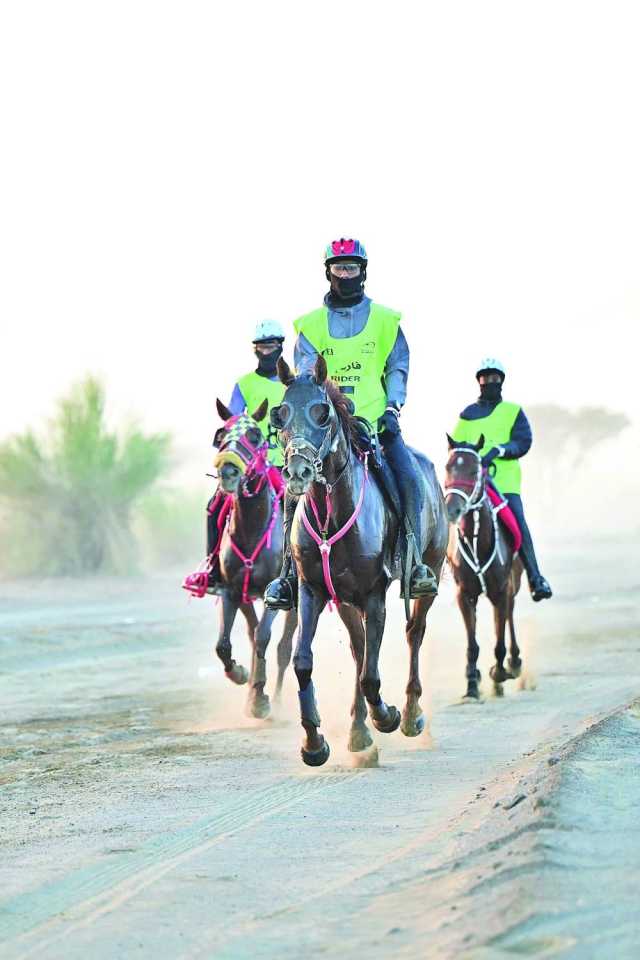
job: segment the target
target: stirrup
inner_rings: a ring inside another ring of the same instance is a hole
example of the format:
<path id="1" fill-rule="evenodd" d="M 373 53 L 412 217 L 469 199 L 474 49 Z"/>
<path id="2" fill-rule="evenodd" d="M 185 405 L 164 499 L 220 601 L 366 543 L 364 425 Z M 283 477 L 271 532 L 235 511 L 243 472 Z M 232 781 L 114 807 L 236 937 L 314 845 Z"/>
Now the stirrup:
<path id="1" fill-rule="evenodd" d="M 282 577 L 282 576 L 268 583 L 265 591 L 263 599 L 265 607 L 272 610 L 278 610 L 289 611 L 293 609 L 295 605 L 295 585 L 296 581 L 290 577 Z"/>
<path id="2" fill-rule="evenodd" d="M 212 562 L 211 556 L 207 556 L 201 563 L 196 571 L 186 576 L 182 584 L 182 589 L 184 589 L 194 597 L 199 598 L 203 598 L 208 594 L 217 594 L 221 592 L 223 586 L 220 581 L 211 577 L 214 562 Z"/>
<path id="3" fill-rule="evenodd" d="M 434 573 L 427 565 L 420 563 L 413 566 L 410 576 L 409 593 L 410 599 L 418 599 L 428 597 L 435 597 L 438 593 L 438 583 Z M 400 596 L 404 599 L 404 582 L 401 582 L 401 589 Z"/>
<path id="4" fill-rule="evenodd" d="M 405 599 L 405 588 L 407 577 L 407 566 L 410 566 L 409 579 L 409 599 L 415 599 L 438 596 L 438 581 L 433 572 L 427 565 L 423 563 L 421 554 L 418 548 L 415 536 L 406 517 L 405 518 L 405 530 L 407 545 L 407 553 L 404 561 L 405 565 L 401 582 L 401 597 Z"/>

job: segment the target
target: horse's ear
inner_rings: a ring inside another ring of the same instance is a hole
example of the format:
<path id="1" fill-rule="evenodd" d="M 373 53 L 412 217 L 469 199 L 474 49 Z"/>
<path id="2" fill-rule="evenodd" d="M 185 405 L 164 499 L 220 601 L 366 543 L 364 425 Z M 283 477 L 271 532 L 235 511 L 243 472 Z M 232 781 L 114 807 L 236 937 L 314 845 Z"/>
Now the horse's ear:
<path id="1" fill-rule="evenodd" d="M 262 421 L 265 417 L 267 412 L 268 406 L 268 399 L 265 398 L 263 401 L 253 414 L 251 415 L 252 419 L 258 422 Z"/>
<path id="2" fill-rule="evenodd" d="M 446 437 L 447 435 L 448 447 L 450 449 L 452 449 L 456 447 L 456 442 L 447 432 Z"/>
<path id="3" fill-rule="evenodd" d="M 485 443 L 485 438 L 484 434 L 481 434 L 476 445 L 475 446 L 475 450 L 478 452 L 484 447 Z"/>
<path id="4" fill-rule="evenodd" d="M 327 378 L 328 372 L 325 358 L 320 353 L 317 357 L 314 368 L 313 378 L 318 385 L 324 384 Z"/>
<path id="5" fill-rule="evenodd" d="M 285 386 L 289 386 L 294 381 L 294 376 L 286 360 L 281 355 L 277 362 L 277 372 L 280 380 Z"/>
<path id="6" fill-rule="evenodd" d="M 218 413 L 221 418 L 225 422 L 230 419 L 233 415 L 229 409 L 222 403 L 220 399 L 216 399 L 216 405 Z"/>

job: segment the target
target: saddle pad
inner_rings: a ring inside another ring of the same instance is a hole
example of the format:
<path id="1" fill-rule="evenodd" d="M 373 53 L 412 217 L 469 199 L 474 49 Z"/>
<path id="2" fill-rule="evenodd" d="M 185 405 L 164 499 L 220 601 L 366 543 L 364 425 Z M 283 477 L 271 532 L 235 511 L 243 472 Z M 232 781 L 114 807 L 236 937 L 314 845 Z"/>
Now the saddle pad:
<path id="1" fill-rule="evenodd" d="M 507 502 L 492 485 L 487 484 L 486 488 L 489 499 L 493 506 L 498 506 L 502 503 L 506 504 L 498 513 L 498 519 L 502 524 L 511 537 L 514 551 L 517 552 L 520 548 L 522 541 L 522 535 L 518 524 L 516 518 Z"/>

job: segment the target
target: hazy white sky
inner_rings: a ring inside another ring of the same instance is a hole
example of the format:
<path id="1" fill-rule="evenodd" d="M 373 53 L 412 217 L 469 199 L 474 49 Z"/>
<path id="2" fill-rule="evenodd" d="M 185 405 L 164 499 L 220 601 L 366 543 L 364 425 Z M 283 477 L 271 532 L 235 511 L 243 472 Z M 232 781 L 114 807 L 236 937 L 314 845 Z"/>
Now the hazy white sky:
<path id="1" fill-rule="evenodd" d="M 0 436 L 41 419 L 71 380 L 90 370 L 104 375 L 115 410 L 137 412 L 148 426 L 174 428 L 190 443 L 208 445 L 215 425 L 214 396 L 227 397 L 237 375 L 252 367 L 251 333 L 259 317 L 274 316 L 286 324 L 319 302 L 325 288 L 321 250 L 335 235 L 357 235 L 369 247 L 369 295 L 402 311 L 413 360 L 406 423 L 427 422 L 429 438 L 450 426 L 460 408 L 475 397 L 474 362 L 483 353 L 499 354 L 509 368 L 507 396 L 523 403 L 602 404 L 639 416 L 638 365 L 631 342 L 640 314 L 639 10 L 635 3 L 593 2 L 322 3 L 40 2 L 25 1 L 0 7 L 1 154 L 0 213 L 2 352 Z"/>

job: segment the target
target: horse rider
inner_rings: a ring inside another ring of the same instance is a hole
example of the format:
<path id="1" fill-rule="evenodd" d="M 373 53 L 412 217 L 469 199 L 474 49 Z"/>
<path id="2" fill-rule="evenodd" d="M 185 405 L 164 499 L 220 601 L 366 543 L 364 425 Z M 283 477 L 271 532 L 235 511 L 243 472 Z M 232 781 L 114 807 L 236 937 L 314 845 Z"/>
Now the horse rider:
<path id="1" fill-rule="evenodd" d="M 322 306 L 299 318 L 294 325 L 298 336 L 293 350 L 297 374 L 311 373 L 319 353 L 325 358 L 330 376 L 353 403 L 355 414 L 367 421 L 372 431 L 377 431 L 386 459 L 396 479 L 404 513 L 407 536 L 412 539 L 413 559 L 410 575 L 410 596 L 414 598 L 437 594 L 437 580 L 420 556 L 420 515 L 423 504 L 420 485 L 417 481 L 412 459 L 403 441 L 399 421 L 400 412 L 406 398 L 409 367 L 409 347 L 400 326 L 400 314 L 371 300 L 364 293 L 368 259 L 364 245 L 359 240 L 342 238 L 331 243 L 325 249 L 325 274 L 330 286 Z M 288 495 L 285 502 L 285 554 L 281 576 L 267 586 L 264 599 L 267 606 L 273 609 L 291 609 L 294 602 L 296 582 L 289 546 L 289 535 L 297 501 Z"/>
<path id="2" fill-rule="evenodd" d="M 502 400 L 502 388 L 506 373 L 503 364 L 494 357 L 487 357 L 480 362 L 476 374 L 480 389 L 480 395 L 477 401 L 466 407 L 461 413 L 452 436 L 458 442 L 477 443 L 482 434 L 486 440 L 480 452 L 484 469 L 492 467 L 490 480 L 501 495 L 505 497 L 518 522 L 522 535 L 522 544 L 519 552 L 527 575 L 533 600 L 537 602 L 552 597 L 551 587 L 539 570 L 532 539 L 524 514 L 521 496 L 521 473 L 520 460 L 530 449 L 532 442 L 531 426 L 521 406 Z"/>
<path id="3" fill-rule="evenodd" d="M 245 412 L 250 413 L 257 409 L 266 397 L 269 406 L 265 423 L 269 423 L 268 417 L 271 407 L 279 405 L 286 389 L 279 379 L 276 368 L 278 360 L 282 354 L 285 335 L 282 326 L 275 320 L 263 320 L 257 324 L 253 344 L 257 362 L 256 368 L 240 378 L 234 386 L 228 409 L 234 416 Z M 219 489 L 210 500 L 207 507 L 207 556 L 214 554 L 218 539 L 218 518 L 225 499 Z M 212 559 L 212 567 L 208 576 L 209 583 L 208 592 L 215 593 L 221 582 L 219 561 L 217 556 Z M 267 458 L 270 464 L 280 470 L 283 463 L 282 453 L 276 442 L 270 440 Z"/>

